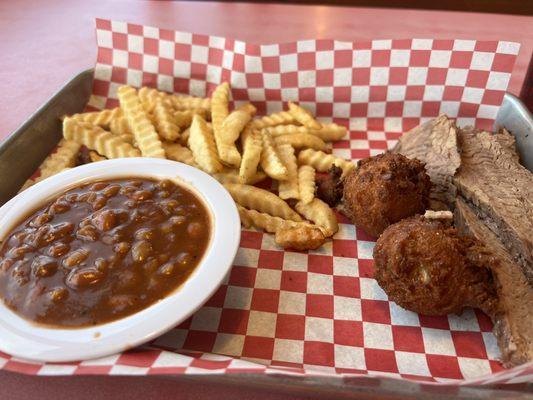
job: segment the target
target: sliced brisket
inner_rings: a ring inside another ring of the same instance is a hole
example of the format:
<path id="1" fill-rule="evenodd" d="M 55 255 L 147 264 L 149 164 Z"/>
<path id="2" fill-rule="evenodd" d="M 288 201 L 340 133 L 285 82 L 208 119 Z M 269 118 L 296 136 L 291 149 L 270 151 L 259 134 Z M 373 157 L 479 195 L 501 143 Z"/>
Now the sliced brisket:
<path id="1" fill-rule="evenodd" d="M 473 208 L 477 216 L 500 240 L 520 267 L 529 284 L 533 286 L 533 175 L 517 162 L 516 154 L 506 133 L 495 134 L 470 128 L 459 130 L 459 145 L 461 149 L 461 166 L 454 179 L 459 195 Z"/>
<path id="2" fill-rule="evenodd" d="M 493 134 L 494 139 L 499 143 L 503 151 L 507 152 L 507 153 L 512 160 L 517 163 L 521 163 L 519 157 L 516 147 L 516 141 L 514 136 L 508 131 L 504 127 L 498 132 Z"/>
<path id="3" fill-rule="evenodd" d="M 499 310 L 491 316 L 494 323 L 494 332 L 501 350 L 503 364 L 508 367 L 521 364 L 533 360 L 533 293 L 520 267 L 493 232 L 477 217 L 476 211 L 462 199 L 458 197 L 454 213 L 456 227 L 463 234 L 473 236 L 484 244 L 490 252 L 491 256 L 488 262 L 492 271 L 499 299 Z"/>

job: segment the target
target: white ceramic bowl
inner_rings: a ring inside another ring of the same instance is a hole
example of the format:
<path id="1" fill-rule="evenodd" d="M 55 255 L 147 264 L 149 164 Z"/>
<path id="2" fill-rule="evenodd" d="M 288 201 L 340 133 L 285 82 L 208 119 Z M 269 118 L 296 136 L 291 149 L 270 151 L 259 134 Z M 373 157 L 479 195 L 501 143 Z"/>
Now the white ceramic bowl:
<path id="1" fill-rule="evenodd" d="M 18 223 L 22 217 L 66 190 L 81 183 L 104 179 L 127 177 L 145 177 L 174 179 L 190 189 L 204 201 L 211 215 L 212 229 L 210 242 L 203 259 L 185 283 L 170 295 L 140 312 L 116 321 L 92 327 L 61 329 L 35 324 L 18 316 L 0 301 L 0 350 L 9 354 L 26 359 L 41 361 L 62 362 L 95 358 L 123 351 L 153 339 L 169 330 L 189 317 L 212 296 L 230 270 L 234 258 L 240 242 L 240 220 L 234 201 L 220 183 L 202 171 L 174 161 L 145 158 L 124 158 L 93 163 L 68 170 L 36 184 L 18 195 L 0 208 L 0 241 Z"/>

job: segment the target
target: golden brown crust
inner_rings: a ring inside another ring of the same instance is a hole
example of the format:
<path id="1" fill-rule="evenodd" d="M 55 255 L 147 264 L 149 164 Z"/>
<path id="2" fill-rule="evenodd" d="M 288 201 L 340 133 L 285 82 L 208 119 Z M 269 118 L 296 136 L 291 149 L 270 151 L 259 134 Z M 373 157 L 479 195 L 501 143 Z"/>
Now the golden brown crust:
<path id="1" fill-rule="evenodd" d="M 411 160 L 402 155 L 388 152 L 380 155 L 360 160 L 356 169 L 352 171 L 346 176 L 344 184 L 344 211 L 353 223 L 365 230 L 368 234 L 377 237 L 390 225 L 403 219 L 416 214 L 423 214 L 428 204 L 428 198 L 431 185 L 430 180 L 424 169 L 424 164 L 415 159 Z"/>
<path id="2" fill-rule="evenodd" d="M 443 221 L 416 216 L 401 221 L 388 227 L 377 241 L 374 251 L 375 279 L 392 300 L 402 307 L 424 315 L 445 315 L 451 313 L 459 313 L 467 306 L 478 307 L 492 315 L 498 305 L 491 272 L 482 265 L 486 265 L 486 254 L 480 244 L 473 239 L 459 236 L 456 230 Z"/>

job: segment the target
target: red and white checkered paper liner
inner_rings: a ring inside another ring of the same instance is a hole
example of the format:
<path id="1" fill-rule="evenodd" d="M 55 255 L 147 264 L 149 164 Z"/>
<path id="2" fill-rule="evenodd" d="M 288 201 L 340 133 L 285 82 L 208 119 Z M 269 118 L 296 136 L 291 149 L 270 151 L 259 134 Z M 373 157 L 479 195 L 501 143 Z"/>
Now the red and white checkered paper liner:
<path id="1" fill-rule="evenodd" d="M 503 371 L 497 360 L 499 354 L 489 318 L 477 310 L 468 310 L 460 316 L 428 317 L 405 311 L 390 301 L 373 278 L 372 253 L 374 242 L 339 214 L 340 230 L 332 240 L 317 250 L 304 253 L 285 251 L 275 245 L 272 235 L 250 230 L 243 230 L 241 244 L 232 271 L 218 292 L 190 319 L 145 347 L 102 359 L 64 364 L 35 364 L 0 355 L 0 368 L 35 374 L 195 374 L 256 373 L 344 377 L 367 376 L 403 378 L 417 381 L 462 384 L 518 383 L 530 381 L 533 375 L 533 365 Z M 350 128 L 349 138 L 334 144 L 334 154 L 355 160 L 380 153 L 391 147 L 403 132 L 444 112 L 461 123 L 490 129 L 504 95 L 519 47 L 516 43 L 491 41 L 415 39 L 409 40 L 378 40 L 366 42 L 342 42 L 331 40 L 311 40 L 285 44 L 255 45 L 229 39 L 167 30 L 99 19 L 97 23 L 98 56 L 93 91 L 89 106 L 98 109 L 117 106 L 116 89 L 123 84 L 153 86 L 165 91 L 206 96 L 222 81 L 231 82 L 233 102 L 252 101 L 261 114 L 280 111 L 289 100 L 299 101 L 322 120 L 332 120 Z"/>

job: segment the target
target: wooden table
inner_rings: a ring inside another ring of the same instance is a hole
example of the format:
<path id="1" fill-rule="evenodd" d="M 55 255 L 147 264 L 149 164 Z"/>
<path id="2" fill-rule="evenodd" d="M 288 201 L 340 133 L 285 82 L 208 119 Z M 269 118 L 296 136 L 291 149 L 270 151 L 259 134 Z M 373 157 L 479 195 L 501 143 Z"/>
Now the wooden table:
<path id="1" fill-rule="evenodd" d="M 19 0 L 0 2 L 0 111 L 0 139 L 6 137 L 68 80 L 77 73 L 94 65 L 95 57 L 94 17 L 99 17 L 139 23 L 172 29 L 231 37 L 257 43 L 283 42 L 311 38 L 331 38 L 341 40 L 356 40 L 423 37 L 432 38 L 498 39 L 521 42 L 522 47 L 509 88 L 510 92 L 519 95 L 533 50 L 533 17 L 505 15 L 314 6 L 206 2 L 120 1 Z M 70 378 L 48 378 L 44 381 L 37 378 L 0 373 L 3 397 L 14 399 L 24 399 L 38 395 L 43 398 L 54 397 L 97 398 L 105 394 L 112 394 L 133 399 L 150 398 L 157 394 L 166 398 L 172 394 L 180 397 L 209 398 L 218 395 L 224 398 L 257 399 L 290 398 L 265 391 L 243 392 L 237 387 L 208 387 L 190 383 L 171 386 L 169 379 L 148 384 L 143 380 L 86 377 Z"/>

